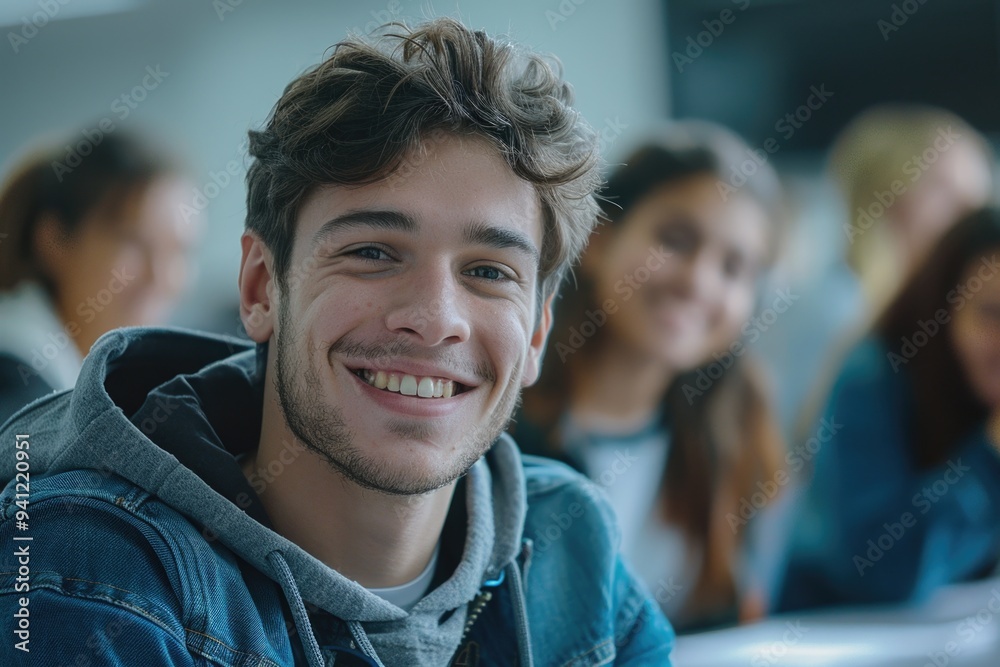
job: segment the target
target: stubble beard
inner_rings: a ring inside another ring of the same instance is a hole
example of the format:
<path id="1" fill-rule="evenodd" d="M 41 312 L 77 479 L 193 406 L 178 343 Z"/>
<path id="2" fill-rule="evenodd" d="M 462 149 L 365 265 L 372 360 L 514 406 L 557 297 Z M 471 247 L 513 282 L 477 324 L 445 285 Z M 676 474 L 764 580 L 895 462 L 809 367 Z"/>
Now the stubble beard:
<path id="1" fill-rule="evenodd" d="M 418 475 L 405 459 L 388 464 L 368 455 L 357 444 L 355 435 L 347 425 L 341 408 L 324 403 L 325 390 L 317 368 L 310 364 L 308 351 L 297 352 L 301 337 L 294 332 L 285 299 L 279 303 L 279 329 L 274 336 L 277 347 L 275 385 L 279 401 L 287 426 L 306 448 L 320 457 L 332 469 L 347 480 L 367 489 L 390 495 L 405 496 L 424 494 L 448 485 L 466 473 L 490 448 L 506 427 L 520 400 L 520 371 L 512 374 L 497 406 L 491 413 L 485 423 L 474 426 L 457 449 L 456 458 L 429 474 Z M 424 421 L 398 418 L 385 423 L 386 430 L 402 440 L 427 442 L 433 434 L 433 428 Z M 482 385 L 476 391 L 486 390 Z"/>

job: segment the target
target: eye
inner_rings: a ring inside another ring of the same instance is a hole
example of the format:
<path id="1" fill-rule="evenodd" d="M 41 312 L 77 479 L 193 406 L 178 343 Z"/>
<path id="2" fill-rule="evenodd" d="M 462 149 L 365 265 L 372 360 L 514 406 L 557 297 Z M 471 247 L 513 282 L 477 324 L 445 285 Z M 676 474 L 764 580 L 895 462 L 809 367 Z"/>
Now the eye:
<path id="1" fill-rule="evenodd" d="M 349 253 L 352 256 L 357 257 L 366 261 L 374 263 L 390 260 L 391 256 L 383 250 L 374 246 L 365 246 L 354 250 Z"/>
<path id="2" fill-rule="evenodd" d="M 493 282 L 500 282 L 506 280 L 510 280 L 510 277 L 496 267 L 488 265 L 483 265 L 470 269 L 467 273 L 471 276 Z"/>
<path id="3" fill-rule="evenodd" d="M 743 271 L 745 262 L 742 257 L 735 254 L 733 254 L 726 257 L 723 264 L 723 269 L 726 276 L 732 278 L 738 277 Z"/>
<path id="4" fill-rule="evenodd" d="M 658 230 L 657 239 L 661 244 L 678 252 L 685 253 L 693 250 L 697 241 L 694 233 L 689 229 L 682 225 L 673 224 L 666 227 L 662 227 Z"/>

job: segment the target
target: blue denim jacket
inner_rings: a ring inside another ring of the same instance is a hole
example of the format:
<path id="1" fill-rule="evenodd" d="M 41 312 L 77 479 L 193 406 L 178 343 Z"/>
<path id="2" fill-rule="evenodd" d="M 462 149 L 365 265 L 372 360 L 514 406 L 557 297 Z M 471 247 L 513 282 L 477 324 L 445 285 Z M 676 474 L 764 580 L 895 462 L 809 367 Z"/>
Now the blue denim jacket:
<path id="1" fill-rule="evenodd" d="M 331 600 L 309 582 L 315 571 L 332 579 L 344 579 L 271 531 L 248 511 L 224 497 L 228 490 L 212 487 L 161 446 L 174 426 L 202 451 L 231 426 L 215 421 L 200 422 L 190 410 L 204 407 L 199 401 L 144 403 L 145 387 L 158 386 L 167 371 L 155 368 L 155 357 L 165 357 L 171 373 L 191 373 L 182 384 L 201 400 L 221 388 L 211 383 L 220 370 L 253 379 L 252 356 L 240 342 L 167 330 L 126 330 L 106 335 L 91 351 L 76 389 L 37 400 L 0 428 L 0 477 L 6 485 L 0 499 L 0 597 L 4 618 L 13 619 L 15 634 L 2 643 L 0 663 L 15 665 L 372 665 L 417 664 L 421 648 L 459 620 L 460 638 L 449 665 L 669 665 L 673 635 L 668 623 L 619 558 L 612 514 L 591 483 L 561 465 L 521 455 L 505 435 L 467 477 L 470 499 L 478 484 L 499 501 L 514 488 L 510 508 L 498 507 L 495 543 L 502 543 L 512 524 L 504 524 L 504 514 L 517 517 L 511 558 L 474 574 L 473 598 L 421 625 L 420 608 L 459 579 L 458 571 L 407 613 L 384 601 L 370 601 L 353 581 L 328 589 L 343 592 Z M 257 394 L 224 388 L 230 413 L 253 425 L 253 408 L 239 401 Z M 389 638 L 405 652 L 379 653 L 374 644 Z M 192 423 L 214 425 L 195 433 L 184 431 Z M 160 429 L 156 442 L 145 435 L 153 423 Z M 129 381 L 131 369 L 141 369 L 143 380 Z M 204 375 L 197 370 L 214 364 L 217 373 Z"/>

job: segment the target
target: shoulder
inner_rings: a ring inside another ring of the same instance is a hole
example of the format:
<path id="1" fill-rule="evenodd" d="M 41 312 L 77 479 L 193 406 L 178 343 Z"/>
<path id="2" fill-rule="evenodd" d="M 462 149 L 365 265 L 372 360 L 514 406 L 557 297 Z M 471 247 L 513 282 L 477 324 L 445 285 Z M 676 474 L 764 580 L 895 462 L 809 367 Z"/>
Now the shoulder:
<path id="1" fill-rule="evenodd" d="M 164 537 L 147 522 L 137 519 L 135 515 L 146 494 L 118 478 L 105 479 L 100 472 L 79 470 L 42 478 L 14 479 L 0 495 L 0 538 L 7 544 L 18 545 L 30 565 L 30 580 L 18 581 L 14 575 L 18 570 L 14 549 L 6 549 L 0 556 L 0 594 L 17 592 L 19 583 L 58 594 L 64 599 L 115 607 L 121 611 L 139 615 L 182 642 L 185 612 L 179 593 L 184 587 Z M 16 541 L 14 537 L 31 538 Z"/>
<path id="2" fill-rule="evenodd" d="M 528 507 L 524 533 L 534 541 L 538 552 L 546 551 L 558 542 L 563 550 L 574 551 L 578 546 L 584 547 L 591 556 L 599 559 L 612 556 L 617 552 L 619 539 L 617 522 L 608 500 L 597 485 L 567 465 L 551 459 L 528 455 L 523 455 Z"/>
<path id="3" fill-rule="evenodd" d="M 196 622 L 205 592 L 200 581 L 225 579 L 222 571 L 237 568 L 230 554 L 212 545 L 191 522 L 151 494 L 115 475 L 96 470 L 73 470 L 31 480 L 27 488 L 12 480 L 0 495 L 0 536 L 8 544 L 15 544 L 14 535 L 30 535 L 32 586 L 43 586 L 67 596 L 94 598 L 144 616 L 165 630 L 183 637 L 183 628 Z M 10 564 L 11 550 L 4 550 L 0 563 Z M 11 568 L 0 565 L 0 572 L 12 572 Z"/>
<path id="4" fill-rule="evenodd" d="M 878 412 L 884 416 L 897 412 L 903 407 L 909 395 L 908 372 L 905 366 L 905 358 L 895 352 L 880 337 L 868 336 L 859 341 L 847 354 L 841 366 L 831 391 L 831 400 L 847 409 L 865 412 Z"/>
<path id="5" fill-rule="evenodd" d="M 148 629 L 147 640 L 153 644 L 166 642 L 184 652 L 212 659 L 212 664 L 289 665 L 291 647 L 284 634 L 272 631 L 285 624 L 279 588 L 262 573 L 241 567 L 242 562 L 222 543 L 155 496 L 120 477 L 94 470 L 72 470 L 31 481 L 26 532 L 20 525 L 15 481 L 0 494 L 0 539 L 6 544 L 21 545 L 13 537 L 28 535 L 30 593 L 64 613 L 68 609 L 84 615 L 78 624 L 58 630 L 67 641 L 90 629 L 85 612 L 90 611 L 104 618 L 116 618 L 129 628 L 140 618 Z M 0 552 L 0 597 L 25 595 L 18 580 L 20 563 L 13 548 Z"/>

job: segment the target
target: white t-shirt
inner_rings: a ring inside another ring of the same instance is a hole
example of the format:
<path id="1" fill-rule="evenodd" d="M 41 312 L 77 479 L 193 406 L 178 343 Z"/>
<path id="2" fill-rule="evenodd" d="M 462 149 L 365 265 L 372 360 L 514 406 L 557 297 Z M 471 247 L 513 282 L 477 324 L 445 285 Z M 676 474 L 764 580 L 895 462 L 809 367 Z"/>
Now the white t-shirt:
<path id="1" fill-rule="evenodd" d="M 638 577 L 645 583 L 668 617 L 680 610 L 699 575 L 701 564 L 697 554 L 688 554 L 689 544 L 680 529 L 662 520 L 659 510 L 661 481 L 665 471 L 670 442 L 669 434 L 663 426 L 661 416 L 657 415 L 645 425 L 632 433 L 602 433 L 579 428 L 569 416 L 563 421 L 562 428 L 569 456 L 580 462 L 585 472 L 605 493 L 617 517 L 622 536 L 621 551 L 626 560 L 630 562 Z"/>
<path id="2" fill-rule="evenodd" d="M 412 581 L 398 586 L 385 588 L 367 588 L 370 592 L 399 607 L 408 612 L 426 595 L 432 582 L 438 560 L 440 544 L 438 544 L 429 563 L 422 573 Z"/>

